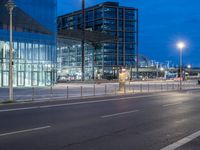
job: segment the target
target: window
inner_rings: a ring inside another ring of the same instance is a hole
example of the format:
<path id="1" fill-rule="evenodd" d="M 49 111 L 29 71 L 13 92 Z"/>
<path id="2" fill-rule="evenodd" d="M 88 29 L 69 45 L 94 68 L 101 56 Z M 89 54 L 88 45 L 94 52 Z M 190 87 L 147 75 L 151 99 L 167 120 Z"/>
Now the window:
<path id="1" fill-rule="evenodd" d="M 134 20 L 135 15 L 134 10 L 129 9 L 131 10 L 127 9 L 125 12 L 125 19 L 130 20 Z"/>
<path id="2" fill-rule="evenodd" d="M 95 17 L 94 15 L 95 19 L 99 19 L 103 17 L 102 8 L 98 8 L 100 9 L 96 9 L 95 12 Z"/>
<path id="3" fill-rule="evenodd" d="M 105 7 L 104 10 L 104 17 L 107 18 L 117 18 L 117 9 L 115 8 L 109 7 Z"/>

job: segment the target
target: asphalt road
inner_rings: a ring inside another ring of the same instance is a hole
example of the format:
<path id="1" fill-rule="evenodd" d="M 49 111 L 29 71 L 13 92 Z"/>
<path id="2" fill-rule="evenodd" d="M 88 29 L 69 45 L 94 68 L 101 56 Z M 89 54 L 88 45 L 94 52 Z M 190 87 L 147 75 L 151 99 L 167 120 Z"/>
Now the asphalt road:
<path id="1" fill-rule="evenodd" d="M 0 105 L 0 150 L 160 150 L 158 149 L 170 150 L 169 146 L 172 145 L 171 150 L 175 144 L 179 150 L 192 149 L 190 150 L 200 149 L 200 136 L 199 132 L 200 128 L 200 90 L 187 90 L 189 91 L 177 92 L 172 92 L 148 94 L 141 94 L 112 97 L 103 97 L 80 100 L 64 101 L 57 101 L 49 102 L 7 105 Z M 177 142 L 185 138 L 188 140 L 183 140 L 177 144 Z"/>

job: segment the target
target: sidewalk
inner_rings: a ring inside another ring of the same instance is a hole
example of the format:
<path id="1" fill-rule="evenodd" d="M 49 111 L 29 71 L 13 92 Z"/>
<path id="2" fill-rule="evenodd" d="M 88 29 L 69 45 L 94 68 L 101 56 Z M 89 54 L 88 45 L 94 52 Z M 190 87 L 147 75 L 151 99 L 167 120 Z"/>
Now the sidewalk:
<path id="1" fill-rule="evenodd" d="M 132 93 L 146 93 L 155 92 L 170 91 L 174 91 L 179 89 L 179 82 L 169 81 L 137 81 L 133 82 L 127 82 L 125 87 L 123 91 L 118 91 L 119 85 L 118 83 L 109 83 L 95 84 L 73 83 L 67 84 L 61 83 L 56 85 L 52 87 L 40 87 L 18 88 L 14 88 L 14 99 L 17 101 L 38 101 L 65 98 L 65 99 L 69 99 L 79 97 L 107 95 L 129 94 Z M 191 81 L 184 81 L 183 84 L 183 89 L 190 89 L 199 88 L 199 86 L 197 85 L 195 80 Z M 0 101 L 4 101 L 8 100 L 8 89 L 6 88 L 0 88 Z"/>

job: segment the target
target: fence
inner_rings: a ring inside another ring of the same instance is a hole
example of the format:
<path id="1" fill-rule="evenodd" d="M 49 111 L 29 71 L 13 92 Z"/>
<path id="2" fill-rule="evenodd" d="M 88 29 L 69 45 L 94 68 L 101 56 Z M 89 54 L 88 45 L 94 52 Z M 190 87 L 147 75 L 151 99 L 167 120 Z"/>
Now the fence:
<path id="1" fill-rule="evenodd" d="M 52 100 L 63 99 L 67 100 L 76 98 L 91 97 L 97 96 L 112 95 L 132 94 L 137 93 L 148 93 L 152 92 L 173 91 L 181 89 L 178 82 L 167 83 L 169 82 L 161 82 L 155 83 L 149 82 L 137 83 L 131 82 L 133 83 L 127 83 L 123 90 L 119 92 L 119 85 L 115 83 L 109 84 L 96 84 L 64 85 L 58 85 L 54 87 L 42 88 L 35 87 L 29 88 L 15 88 L 14 91 L 14 100 L 19 101 L 35 101 Z M 199 88 L 200 86 L 195 82 L 183 82 L 182 89 L 190 89 Z M 0 91 L 0 101 L 4 101 L 8 100 L 8 89 L 1 88 Z"/>

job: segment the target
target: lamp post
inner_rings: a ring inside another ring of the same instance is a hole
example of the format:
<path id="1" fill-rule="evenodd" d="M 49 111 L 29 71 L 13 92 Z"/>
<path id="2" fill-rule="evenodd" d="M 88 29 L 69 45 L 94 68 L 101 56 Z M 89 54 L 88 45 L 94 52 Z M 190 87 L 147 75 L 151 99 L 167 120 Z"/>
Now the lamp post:
<path id="1" fill-rule="evenodd" d="M 81 70 L 82 74 L 81 80 L 84 81 L 85 79 L 85 72 L 84 68 L 85 64 L 85 57 L 84 53 L 85 49 L 85 0 L 82 0 L 82 40 L 81 44 L 82 50 L 82 66 Z"/>
<path id="2" fill-rule="evenodd" d="M 140 10 L 136 9 L 136 14 L 137 18 L 136 23 L 136 78 L 139 79 L 139 11 Z"/>
<path id="3" fill-rule="evenodd" d="M 12 0 L 8 0 L 7 4 L 5 5 L 7 8 L 9 12 L 10 18 L 10 41 L 9 56 L 9 100 L 13 101 L 13 55 L 12 40 L 12 30 L 13 26 L 12 23 L 13 15 L 12 17 L 13 13 L 13 10 L 15 6 L 13 1 Z"/>
<path id="4" fill-rule="evenodd" d="M 180 50 L 180 90 L 182 90 L 182 77 L 183 79 L 182 72 L 182 53 L 183 49 L 185 46 L 186 45 L 182 42 L 179 42 L 177 45 L 177 46 Z"/>

